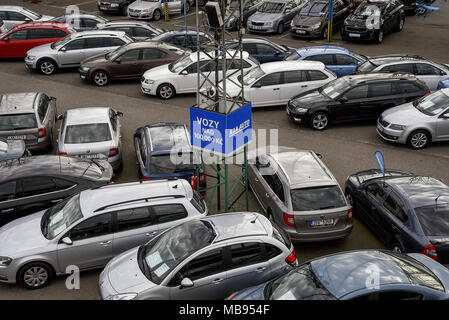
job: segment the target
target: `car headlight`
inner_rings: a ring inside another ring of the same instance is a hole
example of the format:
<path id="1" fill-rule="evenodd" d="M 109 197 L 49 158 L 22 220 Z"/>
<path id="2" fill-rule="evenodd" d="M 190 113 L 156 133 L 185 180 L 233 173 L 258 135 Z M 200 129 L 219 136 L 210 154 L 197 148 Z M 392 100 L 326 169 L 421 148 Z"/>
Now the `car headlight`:
<path id="1" fill-rule="evenodd" d="M 117 7 L 120 5 L 117 3 L 111 3 L 110 6 L 113 7 Z"/>
<path id="2" fill-rule="evenodd" d="M 36 56 L 30 55 L 28 55 L 27 58 L 27 60 L 35 60 L 36 58 Z"/>
<path id="3" fill-rule="evenodd" d="M 8 257 L 0 257 L 0 266 L 8 266 L 12 261 L 12 259 Z"/>
<path id="4" fill-rule="evenodd" d="M 296 113 L 304 114 L 305 113 L 309 110 L 306 108 L 297 107 L 295 110 Z"/>
<path id="5" fill-rule="evenodd" d="M 313 25 L 312 24 L 311 29 L 318 29 L 321 25 L 321 23 L 317 23 Z"/>
<path id="6" fill-rule="evenodd" d="M 147 84 L 151 84 L 149 85 L 154 84 L 155 81 L 150 79 L 145 79 L 144 83 Z"/>
<path id="7" fill-rule="evenodd" d="M 344 21 L 344 25 L 349 25 L 349 22 L 346 18 Z"/>
<path id="8" fill-rule="evenodd" d="M 405 125 L 391 124 L 390 127 L 390 129 L 397 130 L 403 130 L 407 127 Z"/>
<path id="9" fill-rule="evenodd" d="M 85 66 L 81 66 L 80 69 L 82 72 L 87 72 L 90 68 Z"/>
<path id="10" fill-rule="evenodd" d="M 152 10 L 150 9 L 145 9 L 141 11 L 144 13 L 148 13 Z"/>
<path id="11" fill-rule="evenodd" d="M 118 294 L 110 296 L 109 296 L 104 300 L 133 300 L 137 295 L 137 293 L 124 293 L 122 294 Z"/>
<path id="12" fill-rule="evenodd" d="M 265 22 L 265 25 L 269 26 L 273 26 L 274 22 L 275 21 L 271 21 L 269 22 Z"/>

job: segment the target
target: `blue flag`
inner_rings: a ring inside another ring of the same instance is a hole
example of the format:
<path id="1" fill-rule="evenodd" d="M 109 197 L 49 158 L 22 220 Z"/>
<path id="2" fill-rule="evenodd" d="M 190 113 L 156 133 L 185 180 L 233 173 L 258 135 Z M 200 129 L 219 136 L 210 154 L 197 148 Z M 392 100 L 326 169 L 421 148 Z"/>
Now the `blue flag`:
<path id="1" fill-rule="evenodd" d="M 380 151 L 376 151 L 375 153 L 375 157 L 377 161 L 381 171 L 383 175 L 384 177 L 385 175 L 385 164 L 383 156 L 381 152 Z"/>

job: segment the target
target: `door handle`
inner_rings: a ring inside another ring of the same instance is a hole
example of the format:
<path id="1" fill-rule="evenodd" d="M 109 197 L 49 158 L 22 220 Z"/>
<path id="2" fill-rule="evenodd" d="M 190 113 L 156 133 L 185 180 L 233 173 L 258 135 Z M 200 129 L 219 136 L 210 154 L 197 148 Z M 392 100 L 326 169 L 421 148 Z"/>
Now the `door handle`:
<path id="1" fill-rule="evenodd" d="M 158 231 L 152 231 L 154 232 L 149 233 L 151 232 L 146 233 L 145 236 L 152 236 L 158 233 L 156 232 Z"/>
<path id="2" fill-rule="evenodd" d="M 10 208 L 8 209 L 4 209 L 0 210 L 0 211 L 4 213 L 14 211 L 14 208 Z"/>
<path id="3" fill-rule="evenodd" d="M 269 193 L 265 193 L 266 198 L 267 197 L 270 197 Z"/>
<path id="4" fill-rule="evenodd" d="M 219 278 L 212 281 L 213 284 L 218 284 L 222 282 L 224 280 L 221 278 Z"/>
<path id="5" fill-rule="evenodd" d="M 307 85 L 302 85 L 301 88 L 309 87 Z"/>
<path id="6" fill-rule="evenodd" d="M 261 272 L 265 271 L 266 267 L 260 267 L 256 269 L 257 272 Z"/>
<path id="7" fill-rule="evenodd" d="M 274 88 L 273 91 L 277 91 L 281 89 L 279 88 Z"/>
<path id="8" fill-rule="evenodd" d="M 256 177 L 255 180 L 254 178 L 255 182 L 259 182 L 259 181 Z"/>
<path id="9" fill-rule="evenodd" d="M 101 242 L 100 241 L 100 245 L 107 246 L 112 242 L 110 239 L 109 241 Z"/>
<path id="10" fill-rule="evenodd" d="M 61 201 L 64 199 L 54 199 L 56 200 L 51 200 L 52 203 L 56 203 Z"/>

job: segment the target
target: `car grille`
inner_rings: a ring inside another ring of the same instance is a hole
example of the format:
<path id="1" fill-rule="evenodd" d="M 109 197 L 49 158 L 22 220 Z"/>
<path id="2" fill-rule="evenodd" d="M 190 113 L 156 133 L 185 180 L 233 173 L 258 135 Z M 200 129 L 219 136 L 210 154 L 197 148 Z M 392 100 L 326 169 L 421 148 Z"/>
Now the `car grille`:
<path id="1" fill-rule="evenodd" d="M 300 29 L 306 29 L 310 27 L 306 25 L 297 25 L 293 27 Z"/>
<path id="2" fill-rule="evenodd" d="M 257 26 L 263 26 L 264 24 L 264 22 L 252 22 L 252 25 Z"/>
<path id="3" fill-rule="evenodd" d="M 384 127 L 385 127 L 385 128 L 389 126 L 390 123 L 382 119 L 384 118 L 380 117 L 379 119 L 379 123 Z"/>
<path id="4" fill-rule="evenodd" d="M 137 9 L 130 9 L 129 7 L 128 11 L 131 13 L 140 13 L 141 10 Z"/>
<path id="5" fill-rule="evenodd" d="M 108 2 L 100 2 L 99 5 L 104 6 L 110 6 L 110 3 Z"/>

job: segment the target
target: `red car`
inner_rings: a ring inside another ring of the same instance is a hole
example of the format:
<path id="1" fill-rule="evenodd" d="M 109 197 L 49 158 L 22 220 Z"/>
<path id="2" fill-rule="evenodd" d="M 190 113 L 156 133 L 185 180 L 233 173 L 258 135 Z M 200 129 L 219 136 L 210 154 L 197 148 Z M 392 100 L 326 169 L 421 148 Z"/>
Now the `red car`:
<path id="1" fill-rule="evenodd" d="M 75 31 L 67 24 L 63 23 L 45 22 L 34 22 L 30 23 L 25 23 L 16 26 L 0 37 L 0 58 L 4 58 L 25 57 L 28 50 L 29 50 L 37 46 L 57 41 Z"/>

